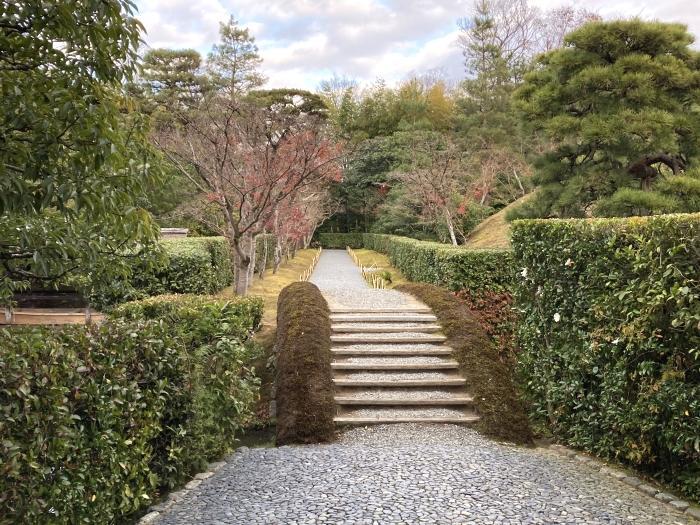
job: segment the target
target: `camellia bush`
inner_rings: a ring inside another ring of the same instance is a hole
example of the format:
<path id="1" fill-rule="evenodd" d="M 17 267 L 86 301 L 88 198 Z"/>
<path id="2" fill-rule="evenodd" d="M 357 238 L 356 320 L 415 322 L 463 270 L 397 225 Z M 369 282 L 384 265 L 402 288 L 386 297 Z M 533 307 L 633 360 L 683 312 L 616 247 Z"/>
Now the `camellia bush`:
<path id="1" fill-rule="evenodd" d="M 519 310 L 519 368 L 533 417 L 562 441 L 601 456 L 633 465 L 675 485 L 691 498 L 700 499 L 700 214 L 623 219 L 573 220 L 531 220 L 514 222 L 512 237 L 515 261 L 519 274 L 515 288 L 516 305 Z"/>
<path id="2" fill-rule="evenodd" d="M 197 296 L 167 296 L 122 305 L 102 326 L 14 328 L 0 329 L 0 406 L 3 412 L 0 433 L 0 523 L 72 524 L 77 523 L 123 523 L 156 500 L 163 491 L 178 485 L 231 448 L 238 431 L 252 418 L 259 383 L 250 364 L 257 354 L 247 339 L 259 324 L 263 307 L 260 299 L 240 298 L 233 301 Z"/>

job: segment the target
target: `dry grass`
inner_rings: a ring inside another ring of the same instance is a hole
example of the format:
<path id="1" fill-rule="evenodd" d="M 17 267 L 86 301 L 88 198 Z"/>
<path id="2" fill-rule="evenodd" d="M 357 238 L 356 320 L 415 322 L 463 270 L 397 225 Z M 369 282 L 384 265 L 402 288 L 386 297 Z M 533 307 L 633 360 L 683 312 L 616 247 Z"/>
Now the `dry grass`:
<path id="1" fill-rule="evenodd" d="M 519 205 L 529 198 L 533 194 L 530 193 L 512 203 L 498 212 L 482 221 L 472 232 L 468 238 L 465 245 L 469 248 L 477 249 L 481 248 L 504 249 L 510 248 L 510 224 L 506 219 L 506 215 L 510 209 Z"/>
<path id="2" fill-rule="evenodd" d="M 263 319 L 263 328 L 273 327 L 276 323 L 277 309 L 277 302 L 279 294 L 283 288 L 292 283 L 298 281 L 300 274 L 304 272 L 310 265 L 314 256 L 318 251 L 314 249 L 299 250 L 295 258 L 281 264 L 277 274 L 273 275 L 271 269 L 267 270 L 262 280 L 256 275 L 252 284 L 249 289 L 249 295 L 262 297 L 265 305 Z M 229 287 L 222 291 L 221 294 L 227 296 L 233 295 L 233 288 Z"/>
<path id="3" fill-rule="evenodd" d="M 389 286 L 391 288 L 398 285 L 407 283 L 408 282 L 398 269 L 394 268 L 391 264 L 389 258 L 385 255 L 375 251 L 367 249 L 355 249 L 354 251 L 363 266 L 376 268 L 380 271 L 388 271 L 391 275 L 391 282 Z"/>

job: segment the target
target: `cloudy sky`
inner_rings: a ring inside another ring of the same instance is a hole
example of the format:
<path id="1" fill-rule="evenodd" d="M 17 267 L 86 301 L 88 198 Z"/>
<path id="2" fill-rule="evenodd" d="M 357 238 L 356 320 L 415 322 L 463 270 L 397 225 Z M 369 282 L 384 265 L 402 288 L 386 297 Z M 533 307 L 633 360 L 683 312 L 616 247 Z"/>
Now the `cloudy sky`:
<path id="1" fill-rule="evenodd" d="M 138 16 L 147 30 L 146 42 L 150 47 L 193 48 L 205 55 L 217 40 L 219 22 L 226 20 L 232 14 L 253 32 L 264 60 L 263 71 L 269 77 L 269 87 L 289 86 L 315 89 L 320 81 L 335 74 L 354 78 L 364 84 L 381 77 L 390 84 L 415 74 L 439 67 L 455 78 L 461 77 L 462 59 L 456 44 L 458 19 L 469 14 L 473 0 L 136 0 L 139 10 Z M 580 0 L 575 3 L 605 17 L 638 16 L 643 18 L 685 22 L 694 34 L 700 36 L 700 12 L 695 0 Z M 546 9 L 570 3 L 565 0 L 531 0 L 531 4 Z"/>

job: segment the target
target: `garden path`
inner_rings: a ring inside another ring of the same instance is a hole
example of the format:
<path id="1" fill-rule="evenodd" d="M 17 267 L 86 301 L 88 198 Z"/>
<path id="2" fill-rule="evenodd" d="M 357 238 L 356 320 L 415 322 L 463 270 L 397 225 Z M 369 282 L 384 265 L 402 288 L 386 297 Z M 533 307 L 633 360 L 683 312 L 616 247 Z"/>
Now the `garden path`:
<path id="1" fill-rule="evenodd" d="M 601 464 L 570 458 L 546 448 L 526 448 L 490 441 L 468 427 L 448 424 L 407 423 L 353 428 L 341 433 L 338 442 L 328 445 L 288 446 L 272 449 L 241 447 L 222 467 L 183 496 L 175 496 L 176 503 L 154 520 L 160 525 L 227 524 L 416 524 L 581 524 L 680 525 L 690 523 L 687 517 L 600 470 Z M 332 308 L 403 309 L 422 307 L 418 301 L 396 291 L 370 289 L 346 253 L 325 250 L 311 280 L 320 287 Z"/>

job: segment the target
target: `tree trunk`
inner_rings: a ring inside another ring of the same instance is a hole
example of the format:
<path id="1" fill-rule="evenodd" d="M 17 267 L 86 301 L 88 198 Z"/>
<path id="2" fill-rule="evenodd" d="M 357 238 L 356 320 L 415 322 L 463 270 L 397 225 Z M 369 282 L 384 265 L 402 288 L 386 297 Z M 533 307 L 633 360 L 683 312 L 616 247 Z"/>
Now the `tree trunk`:
<path id="1" fill-rule="evenodd" d="M 445 218 L 450 237 L 452 244 L 456 246 L 459 245 L 455 234 L 455 230 L 451 216 L 449 210 L 445 209 Z"/>
<path id="2" fill-rule="evenodd" d="M 527 193 L 526 192 L 524 188 L 515 168 L 513 168 L 512 171 L 515 178 L 521 191 L 523 196 Z"/>
<path id="3" fill-rule="evenodd" d="M 236 295 L 246 295 L 249 285 L 250 270 L 252 259 L 253 238 L 249 235 L 245 235 L 240 238 L 234 240 L 232 248 L 233 253 L 234 273 L 234 287 Z"/>
<path id="4" fill-rule="evenodd" d="M 297 245 L 297 241 L 296 240 L 291 243 L 291 259 L 293 259 L 296 257 Z"/>
<path id="5" fill-rule="evenodd" d="M 279 237 L 276 237 L 276 241 L 274 253 L 273 258 L 274 256 L 273 269 L 273 274 L 277 273 L 282 260 L 282 245 Z"/>
<path id="6" fill-rule="evenodd" d="M 268 245 L 267 238 L 265 233 L 263 233 L 263 248 L 262 259 L 260 260 L 259 271 L 259 278 L 263 281 L 266 269 L 268 257 Z"/>
<path id="7" fill-rule="evenodd" d="M 250 258 L 251 262 L 248 269 L 248 285 L 252 284 L 254 278 L 257 261 L 257 238 L 251 236 Z"/>

